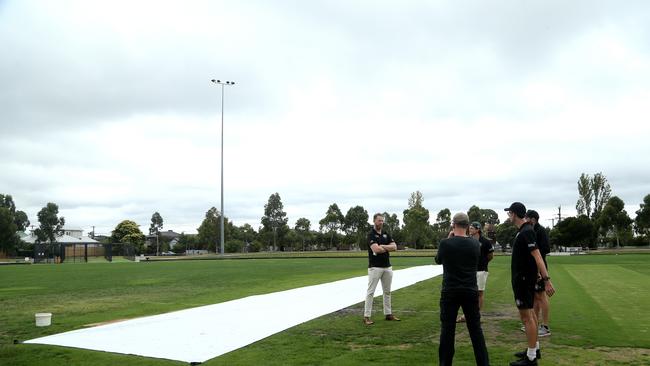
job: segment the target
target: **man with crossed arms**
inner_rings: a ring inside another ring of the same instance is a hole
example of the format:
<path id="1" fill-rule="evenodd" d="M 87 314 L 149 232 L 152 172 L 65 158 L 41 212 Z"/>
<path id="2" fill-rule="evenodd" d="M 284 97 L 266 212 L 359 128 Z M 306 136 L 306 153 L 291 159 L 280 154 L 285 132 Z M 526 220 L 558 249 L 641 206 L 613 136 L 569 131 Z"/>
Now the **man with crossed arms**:
<path id="1" fill-rule="evenodd" d="M 396 245 L 389 233 L 383 231 L 384 218 L 382 214 L 376 213 L 373 217 L 374 226 L 368 235 L 368 256 L 369 260 L 368 273 L 368 286 L 365 303 L 364 316 L 364 325 L 371 325 L 375 323 L 371 320 L 372 307 L 375 289 L 380 280 L 382 284 L 383 294 L 383 309 L 386 321 L 397 321 L 401 320 L 392 314 L 391 303 L 391 288 L 393 273 L 389 257 L 389 252 L 398 250 Z"/>

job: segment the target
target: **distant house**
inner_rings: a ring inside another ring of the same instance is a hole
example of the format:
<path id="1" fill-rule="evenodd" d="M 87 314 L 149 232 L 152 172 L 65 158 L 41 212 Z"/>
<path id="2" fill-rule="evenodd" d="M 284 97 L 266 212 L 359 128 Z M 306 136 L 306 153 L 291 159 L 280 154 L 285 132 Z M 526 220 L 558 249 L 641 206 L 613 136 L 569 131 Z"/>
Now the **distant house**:
<path id="1" fill-rule="evenodd" d="M 159 234 L 159 240 L 161 245 L 164 241 L 165 242 L 169 243 L 169 248 L 173 248 L 178 242 L 181 235 L 180 233 L 177 233 L 171 230 L 161 231 Z M 157 243 L 157 238 L 156 234 L 146 235 L 146 241 L 145 245 L 152 247 L 155 247 Z"/>
<path id="2" fill-rule="evenodd" d="M 66 227 L 64 226 L 62 229 L 64 235 L 65 235 L 81 239 L 82 238 L 83 230 L 78 228 Z"/>
<path id="3" fill-rule="evenodd" d="M 96 246 L 101 244 L 98 241 L 91 238 L 82 236 L 82 229 L 72 230 L 67 231 L 65 230 L 60 234 L 55 237 L 55 242 L 61 244 L 88 244 L 91 246 Z M 33 231 L 28 233 L 22 232 L 19 233 L 20 238 L 26 243 L 33 244 L 37 242 L 37 238 Z"/>

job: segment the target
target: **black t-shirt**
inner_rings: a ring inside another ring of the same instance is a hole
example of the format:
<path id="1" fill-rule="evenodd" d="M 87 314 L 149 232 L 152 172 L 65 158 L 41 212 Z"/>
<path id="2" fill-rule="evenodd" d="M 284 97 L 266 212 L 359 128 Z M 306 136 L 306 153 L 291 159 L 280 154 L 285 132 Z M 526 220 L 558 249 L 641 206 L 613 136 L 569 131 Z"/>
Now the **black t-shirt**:
<path id="1" fill-rule="evenodd" d="M 478 291 L 476 274 L 480 253 L 480 244 L 476 239 L 467 237 L 451 237 L 440 241 L 437 254 L 435 258 L 436 263 L 443 265 L 443 281 L 442 292 L 459 291 Z"/>
<path id="2" fill-rule="evenodd" d="M 488 261 L 489 263 L 488 257 L 489 253 L 495 252 L 490 240 L 481 235 L 480 235 L 478 240 L 481 245 L 480 250 L 480 254 L 477 271 L 488 271 Z"/>
<path id="3" fill-rule="evenodd" d="M 515 237 L 512 248 L 511 271 L 512 281 L 536 282 L 538 272 L 535 260 L 531 252 L 538 249 L 536 242 L 536 235 L 534 230 L 532 224 L 525 222 L 520 228 Z"/>
<path id="4" fill-rule="evenodd" d="M 389 256 L 389 252 L 375 254 L 370 247 L 373 244 L 383 245 L 392 243 L 393 240 L 389 233 L 383 231 L 380 233 L 373 228 L 369 233 L 367 237 L 368 247 L 369 267 L 379 267 L 386 268 L 391 266 Z"/>
<path id="5" fill-rule="evenodd" d="M 545 228 L 538 223 L 534 224 L 534 228 L 536 235 L 536 243 L 543 257 L 550 252 L 550 248 L 549 239 Z"/>

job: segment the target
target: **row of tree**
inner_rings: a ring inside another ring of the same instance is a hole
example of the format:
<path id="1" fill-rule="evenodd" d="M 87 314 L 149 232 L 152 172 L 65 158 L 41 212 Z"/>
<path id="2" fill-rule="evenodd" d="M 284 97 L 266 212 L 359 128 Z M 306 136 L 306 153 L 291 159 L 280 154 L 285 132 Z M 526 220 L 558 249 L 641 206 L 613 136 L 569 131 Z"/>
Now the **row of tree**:
<path id="1" fill-rule="evenodd" d="M 577 216 L 565 219 L 558 223 L 551 233 L 551 241 L 570 246 L 587 246 L 591 248 L 602 246 L 644 245 L 650 243 L 650 194 L 644 197 L 634 221 L 625 210 L 625 203 L 619 197 L 611 195 L 612 189 L 606 177 L 600 172 L 592 175 L 582 173 L 577 182 L 579 197 L 576 204 Z"/>
<path id="2" fill-rule="evenodd" d="M 224 216 L 225 252 L 272 250 L 327 250 L 366 249 L 365 238 L 371 227 L 369 213 L 362 205 L 352 206 L 344 215 L 336 202 L 330 205 L 316 227 L 312 227 L 311 221 L 303 217 L 297 219 L 293 227 L 288 226 L 288 219 L 279 193 L 273 193 L 264 207 L 264 212 L 257 230 L 249 224 L 238 226 L 233 224 L 228 218 Z M 433 224 L 429 223 L 430 217 L 429 210 L 424 207 L 424 200 L 421 192 L 417 191 L 412 193 L 408 201 L 408 208 L 403 211 L 404 222 L 402 226 L 396 213 L 383 212 L 386 230 L 390 232 L 398 243 L 415 248 L 435 248 L 439 240 L 447 236 L 451 223 L 451 211 L 447 208 L 439 211 Z M 207 211 L 196 235 L 181 234 L 176 248 L 170 248 L 168 241 L 158 240 L 162 251 L 172 250 L 179 251 L 190 249 L 208 250 L 214 252 L 219 250 L 221 214 L 214 206 Z M 139 252 L 154 252 L 154 248 L 145 246 L 145 237 L 134 221 L 126 220 L 116 226 L 110 239 L 111 242 L 128 242 L 134 244 Z M 472 206 L 468 211 L 471 220 L 493 225 L 500 223 L 496 211 Z M 163 217 L 156 211 L 152 216 L 149 234 L 158 237 L 163 225 Z"/>
<path id="3" fill-rule="evenodd" d="M 270 250 L 295 250 L 366 249 L 365 237 L 371 226 L 369 213 L 362 205 L 353 206 L 344 215 L 336 203 L 331 204 L 315 229 L 309 219 L 302 217 L 296 220 L 294 227 L 289 227 L 286 213 L 279 193 L 274 193 L 269 198 L 260 221 L 261 226 L 257 230 L 249 224 L 237 226 L 224 216 L 225 252 Z M 601 173 L 591 175 L 582 173 L 578 181 L 578 200 L 576 204 L 577 216 L 562 219 L 549 231 L 552 246 L 588 246 L 592 248 L 603 246 L 641 245 L 650 243 L 650 194 L 645 197 L 633 221 L 624 209 L 624 203 L 618 196 L 611 196 L 612 191 L 606 177 Z M 152 216 L 148 234 L 156 238 L 156 246 L 146 246 L 146 237 L 134 221 L 124 220 L 115 227 L 108 241 L 115 243 L 132 243 L 138 253 L 158 253 L 169 250 L 182 251 L 190 249 L 217 251 L 220 240 L 220 225 L 221 213 L 212 206 L 206 213 L 196 235 L 181 234 L 176 247 L 170 249 L 168 241 L 160 240 L 160 234 L 163 227 L 163 217 L 156 211 Z M 447 236 L 451 223 L 451 212 L 447 207 L 438 212 L 434 222 L 430 224 L 430 211 L 424 207 L 424 199 L 421 192 L 417 191 L 410 195 L 407 208 L 403 212 L 403 224 L 395 213 L 384 212 L 385 226 L 399 244 L 415 248 L 435 248 L 439 240 Z M 0 249 L 6 253 L 11 252 L 20 241 L 16 232 L 25 230 L 30 224 L 27 215 L 22 211 L 17 210 L 11 196 L 0 194 Z M 472 205 L 467 212 L 471 221 L 477 221 L 486 226 L 493 239 L 502 244 L 511 243 L 518 229 L 508 221 L 500 224 L 497 212 Z M 39 227 L 34 231 L 39 242 L 54 242 L 66 220 L 58 215 L 58 205 L 49 202 L 38 214 Z"/>

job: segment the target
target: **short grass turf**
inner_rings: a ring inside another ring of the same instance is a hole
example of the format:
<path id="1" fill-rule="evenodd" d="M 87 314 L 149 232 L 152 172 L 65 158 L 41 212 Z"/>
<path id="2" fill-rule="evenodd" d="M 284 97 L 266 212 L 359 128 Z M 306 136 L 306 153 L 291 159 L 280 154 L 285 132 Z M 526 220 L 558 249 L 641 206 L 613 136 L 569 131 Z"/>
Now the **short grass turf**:
<path id="1" fill-rule="evenodd" d="M 12 344 L 14 339 L 23 340 L 80 328 L 90 324 L 154 314 L 230 300 L 247 296 L 337 280 L 365 274 L 366 261 L 361 258 L 340 258 L 336 259 L 268 259 L 170 262 L 158 263 L 106 263 L 61 265 L 1 266 L 0 271 L 0 365 L 183 365 L 181 362 L 41 345 Z M 542 339 L 543 365 L 650 365 L 650 313 L 646 310 L 650 301 L 650 255 L 641 255 L 549 257 L 550 272 L 558 292 L 552 299 L 551 322 L 552 336 Z M 375 325 L 366 328 L 361 321 L 363 303 L 321 317 L 204 363 L 208 365 L 352 365 L 374 363 L 409 365 L 436 364 L 439 332 L 439 295 L 441 278 L 434 278 L 393 293 L 393 310 L 403 320 L 398 323 L 381 321 L 381 297 L 375 300 Z M 483 325 L 492 364 L 501 365 L 513 360 L 511 353 L 525 348 L 525 341 L 513 303 L 509 275 L 509 257 L 498 256 L 491 264 L 483 320 Z M 455 363 L 459 365 L 473 364 L 473 356 L 466 328 L 458 326 Z M 432 263 L 432 258 L 393 258 L 394 269 Z M 40 311 L 54 312 L 53 326 L 45 328 L 34 327 L 34 314 Z M 278 309 L 278 317 L 292 309 Z"/>

